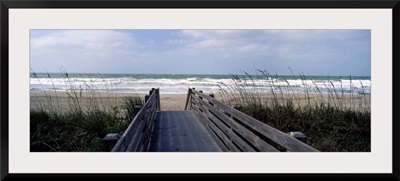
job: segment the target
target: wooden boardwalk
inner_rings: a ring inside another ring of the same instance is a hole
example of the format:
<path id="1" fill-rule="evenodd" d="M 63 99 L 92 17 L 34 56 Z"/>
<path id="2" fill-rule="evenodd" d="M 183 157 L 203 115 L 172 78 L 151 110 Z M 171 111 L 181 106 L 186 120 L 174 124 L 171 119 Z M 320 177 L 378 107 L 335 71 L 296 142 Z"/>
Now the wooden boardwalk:
<path id="1" fill-rule="evenodd" d="M 125 132 L 121 137 L 109 137 L 110 134 L 105 137 L 103 144 L 103 149 L 108 149 L 113 152 L 222 152 L 274 152 L 278 151 L 293 152 L 317 152 L 319 151 L 296 138 L 280 131 L 249 116 L 234 108 L 224 104 L 216 99 L 211 95 L 206 95 L 199 91 L 189 87 L 185 110 L 179 111 L 160 111 L 159 89 L 153 89 L 145 97 L 145 104 L 136 115 Z"/>
<path id="2" fill-rule="evenodd" d="M 161 111 L 157 113 L 157 114 L 148 152 L 220 152 L 222 151 L 215 142 L 205 128 L 196 118 L 191 111 Z"/>

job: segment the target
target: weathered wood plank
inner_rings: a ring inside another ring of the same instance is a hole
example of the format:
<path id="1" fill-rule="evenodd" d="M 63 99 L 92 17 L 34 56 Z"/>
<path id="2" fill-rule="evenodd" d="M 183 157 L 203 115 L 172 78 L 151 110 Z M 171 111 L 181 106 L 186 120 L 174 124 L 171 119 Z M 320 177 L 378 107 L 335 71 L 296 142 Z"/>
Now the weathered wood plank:
<path id="1" fill-rule="evenodd" d="M 190 102 L 190 98 L 192 94 L 191 93 L 191 88 L 188 88 L 188 92 L 185 106 L 184 110 L 189 110 L 190 110 L 190 106 L 189 109 L 188 108 L 188 106 Z"/>
<path id="2" fill-rule="evenodd" d="M 213 132 L 213 131 L 210 127 L 209 125 L 205 125 L 204 121 L 199 114 L 199 112 L 195 111 L 194 114 L 197 118 L 199 120 L 201 120 L 201 122 L 206 129 L 210 134 L 213 139 L 222 151 L 227 152 L 229 152 L 230 151 L 227 146 L 221 138 L 217 136 L 217 134 Z M 192 108 L 194 108 L 193 106 Z"/>
<path id="3" fill-rule="evenodd" d="M 207 128 L 203 125 L 194 111 L 183 111 L 162 111 L 157 113 L 157 117 L 155 123 L 154 131 L 152 135 L 151 140 L 149 151 L 152 152 L 220 152 L 222 151 L 217 142 L 213 139 L 212 135 Z"/>
<path id="4" fill-rule="evenodd" d="M 140 124 L 135 132 L 135 133 L 129 143 L 126 149 L 127 150 L 131 151 L 135 151 L 139 144 L 140 144 L 140 140 L 143 135 L 143 131 L 145 127 L 146 126 L 144 121 L 141 121 L 141 124 Z"/>
<path id="5" fill-rule="evenodd" d="M 125 146 L 125 136 L 121 136 L 121 137 L 117 142 L 116 144 L 111 151 L 112 152 L 120 152 L 124 151 L 123 149 Z"/>
<path id="6" fill-rule="evenodd" d="M 145 137 L 142 142 L 141 144 L 142 146 L 140 150 L 141 151 L 147 151 L 149 145 L 152 132 L 154 123 L 154 119 L 148 119 L 150 120 L 146 120 L 146 127 L 143 133 L 145 136 Z M 156 112 L 156 110 L 152 110 L 151 112 L 150 110 L 150 114 L 152 114 Z"/>
<path id="7" fill-rule="evenodd" d="M 222 123 L 218 122 L 213 122 L 211 119 L 209 111 L 206 106 L 202 105 L 198 102 L 202 101 L 204 102 L 204 101 L 198 97 L 194 97 L 194 100 L 196 107 L 202 107 L 204 111 L 205 112 L 198 112 L 202 117 L 203 122 L 207 122 L 204 124 L 208 125 L 213 132 L 211 133 L 217 134 L 217 135 L 224 143 L 228 148 L 231 151 L 240 151 L 237 147 L 237 146 L 233 144 L 231 136 L 238 136 L 236 135 L 231 134 L 231 130 Z M 237 145 L 240 147 L 245 147 L 244 150 L 252 150 L 252 148 L 247 144 L 243 145 Z M 238 143 L 242 143 L 243 142 L 237 141 Z M 232 139 L 235 140 L 237 139 Z"/>
<path id="8" fill-rule="evenodd" d="M 314 148 L 308 145 L 303 143 L 297 139 L 293 138 L 286 134 L 276 129 L 257 120 L 243 113 L 223 104 L 219 102 L 215 101 L 215 104 L 217 104 L 222 108 L 229 114 L 235 117 L 243 123 L 250 127 L 251 128 L 256 131 L 285 148 L 289 151 L 319 151 Z"/>
<path id="9" fill-rule="evenodd" d="M 278 151 L 278 150 L 261 139 L 249 130 L 244 127 L 238 123 L 232 120 L 231 119 L 231 118 L 217 110 L 217 108 L 209 104 L 203 104 L 208 110 L 209 111 L 208 116 L 210 119 L 215 120 L 216 124 L 220 127 L 226 127 L 222 130 L 227 134 L 229 129 L 230 131 L 230 127 L 225 125 L 230 125 L 232 128 L 234 130 L 240 134 L 242 136 L 249 142 L 258 149 L 262 151 Z M 236 133 L 231 133 L 233 134 L 229 136 L 238 141 L 240 140 L 240 139 Z M 196 101 L 200 101 L 200 99 L 196 98 L 195 97 Z M 222 123 L 220 124 L 216 123 L 218 122 Z M 247 143 L 245 145 L 249 146 Z M 215 114 L 216 116 L 213 115 Z M 252 149 L 254 148 L 249 148 Z"/>
<path id="10" fill-rule="evenodd" d="M 230 138 L 229 146 L 230 145 L 232 145 L 233 147 L 233 142 L 237 144 L 235 146 L 238 146 L 241 150 L 249 152 L 251 151 L 252 152 L 257 151 L 249 145 L 249 144 L 242 140 L 242 138 L 237 135 L 231 128 L 226 125 L 219 119 L 213 115 L 210 111 L 212 109 L 211 105 L 207 111 L 207 116 L 213 124 L 214 124 L 229 138 Z M 209 107 L 205 104 L 206 106 L 204 107 Z"/>
<path id="11" fill-rule="evenodd" d="M 202 93 L 192 89 L 192 92 L 202 97 L 212 103 L 215 107 L 219 107 L 219 109 L 233 116 L 242 122 L 242 123 L 256 131 L 285 148 L 289 151 L 319 151 L 314 148 L 280 131 L 253 118 L 224 104 L 219 101 L 208 96 Z"/>
<path id="12" fill-rule="evenodd" d="M 149 144 L 149 134 L 151 134 L 151 125 L 154 121 L 154 118 L 156 117 L 153 116 L 156 110 L 155 108 L 156 108 L 157 103 L 154 101 L 152 106 L 148 108 L 148 109 L 143 119 L 143 120 L 145 127 L 142 132 L 143 136 L 138 142 L 137 145 L 139 146 L 140 144 L 140 149 L 138 148 L 137 147 L 136 151 L 140 151 Z"/>
<path id="13" fill-rule="evenodd" d="M 139 112 L 134 118 L 130 125 L 128 127 L 125 133 L 124 134 L 127 140 L 130 140 L 134 134 L 134 132 L 139 124 L 140 124 L 140 121 L 143 120 L 143 117 L 146 113 L 148 109 L 152 104 L 151 100 L 152 101 L 153 101 L 155 97 L 155 94 L 152 94 L 149 99 L 149 100 L 143 107 Z"/>
<path id="14" fill-rule="evenodd" d="M 128 146 L 127 150 L 134 151 L 140 151 L 140 149 L 139 148 L 146 144 L 147 144 L 145 138 L 146 138 L 146 134 L 149 130 L 150 122 L 153 122 L 152 115 L 153 111 L 155 111 L 155 109 L 153 109 L 156 104 L 156 102 L 153 102 L 149 104 L 154 106 L 150 106 L 146 109 L 148 110 L 146 110 L 140 125 L 138 129 L 136 130 L 132 140 Z"/>
<path id="15" fill-rule="evenodd" d="M 209 112 L 208 115 L 211 121 L 212 122 L 218 126 L 221 130 L 231 138 L 231 145 L 234 141 L 238 147 L 240 147 L 241 150 L 246 151 L 253 151 L 251 152 L 257 151 L 253 148 L 239 137 L 232 129 L 228 127 L 219 120 L 219 119 Z"/>
<path id="16" fill-rule="evenodd" d="M 214 133 L 222 140 L 225 145 L 227 145 L 228 149 L 231 150 L 235 148 L 231 148 L 234 146 L 232 142 L 228 136 L 221 131 L 221 129 L 220 129 L 214 124 L 209 124 L 209 126 Z"/>
<path id="17" fill-rule="evenodd" d="M 112 151 L 125 151 L 129 150 L 136 151 L 141 147 L 146 145 L 147 143 L 144 145 L 143 141 L 147 141 L 142 139 L 144 132 L 151 132 L 152 125 L 152 121 L 154 121 L 155 117 L 155 113 L 159 108 L 159 89 L 151 89 L 151 93 L 142 109 L 138 113 L 134 118 L 124 133 L 121 138 L 114 147 Z"/>
<path id="18" fill-rule="evenodd" d="M 228 147 L 230 143 L 229 144 L 230 139 L 225 137 L 227 136 L 223 136 L 222 132 L 215 129 L 217 128 L 213 127 L 207 119 L 208 119 L 199 109 L 199 107 L 194 97 L 192 100 L 192 109 L 194 112 L 196 116 L 206 128 L 223 151 L 229 151 L 229 149 Z"/>
<path id="19" fill-rule="evenodd" d="M 142 116 L 143 116 L 145 111 L 143 109 L 138 113 L 140 113 L 142 114 L 136 117 L 135 115 L 135 117 L 128 127 L 124 134 L 123 135 L 125 142 L 124 146 L 129 144 L 125 144 L 131 139 L 135 132 L 135 131 L 140 123 L 141 123 Z"/>
<path id="20" fill-rule="evenodd" d="M 223 139 L 224 143 L 227 145 L 231 144 L 230 141 L 230 139 L 228 135 L 221 130 L 221 128 L 219 128 L 216 124 L 209 120 L 209 118 L 205 112 L 198 112 L 200 116 L 204 121 L 205 122 L 207 122 L 207 124 L 213 131 L 217 133 L 219 137 Z"/>
<path id="21" fill-rule="evenodd" d="M 232 127 L 233 131 L 234 130 L 243 137 L 254 146 L 261 151 L 270 151 L 275 152 L 273 151 L 278 151 L 277 149 L 263 140 L 252 132 L 226 115 L 218 111 L 216 111 L 211 113 L 217 114 L 219 119 L 225 121 L 225 120 L 229 120 L 228 124 Z"/>
<path id="22" fill-rule="evenodd" d="M 197 115 L 198 119 L 203 125 L 207 127 L 208 125 L 208 124 L 205 120 L 200 117 L 199 113 L 201 112 L 196 104 L 192 104 L 191 109 L 192 110 L 193 110 L 196 115 Z"/>

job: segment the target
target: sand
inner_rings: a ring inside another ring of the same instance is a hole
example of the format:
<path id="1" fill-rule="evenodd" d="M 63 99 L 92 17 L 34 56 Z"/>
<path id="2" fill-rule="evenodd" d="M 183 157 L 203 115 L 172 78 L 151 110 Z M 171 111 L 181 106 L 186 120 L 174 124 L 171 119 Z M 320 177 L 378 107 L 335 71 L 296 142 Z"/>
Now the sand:
<path id="1" fill-rule="evenodd" d="M 62 110 L 67 109 L 71 105 L 76 105 L 71 97 L 79 97 L 80 105 L 84 107 L 88 107 L 95 105 L 102 107 L 113 107 L 120 106 L 124 104 L 124 97 L 132 97 L 137 96 L 144 100 L 145 94 L 135 93 L 97 93 L 99 92 L 93 93 L 83 92 L 80 96 L 79 94 L 75 95 L 68 94 L 65 92 L 57 92 L 56 96 L 54 92 L 31 92 L 30 101 L 31 109 L 36 109 L 40 107 L 40 105 L 50 106 L 51 107 L 56 108 L 60 107 Z M 185 104 L 186 104 L 187 94 L 160 94 L 160 102 L 161 110 L 184 110 Z M 297 95 L 280 95 L 277 100 L 284 100 L 288 98 L 295 100 L 293 104 L 307 104 L 308 100 L 304 94 Z M 370 106 L 370 97 L 369 95 L 366 97 L 362 95 L 356 95 L 352 97 L 352 104 L 357 106 L 360 101 L 364 104 L 366 100 Z M 229 102 L 231 106 L 235 104 L 235 100 L 239 100 L 238 96 L 232 97 L 224 97 L 220 94 L 215 94 L 215 98 L 223 102 Z M 323 96 L 319 95 L 309 95 L 311 103 L 317 102 L 322 100 L 326 102 L 333 99 L 330 99 L 327 94 Z M 268 101 L 274 100 L 273 94 L 264 94 L 262 98 Z M 348 104 L 350 99 L 348 95 L 347 97 L 343 97 L 346 101 L 342 101 Z"/>
<path id="2" fill-rule="evenodd" d="M 145 94 L 131 93 L 97 93 L 93 94 L 89 93 L 84 93 L 78 96 L 80 101 L 80 105 L 85 106 L 89 106 L 94 104 L 98 105 L 119 106 L 123 105 L 124 101 L 124 97 L 133 97 L 137 96 L 144 100 Z M 74 104 L 72 97 L 76 97 L 74 95 L 69 96 L 66 92 L 57 92 L 56 96 L 54 92 L 47 92 L 46 94 L 43 92 L 31 92 L 30 103 L 31 109 L 36 109 L 41 105 L 47 105 L 51 104 L 51 106 L 56 107 L 67 107 Z M 160 94 L 160 104 L 161 110 L 184 110 L 185 105 L 187 97 L 187 94 Z M 95 98 L 92 97 L 95 96 Z M 51 99 L 48 98 L 51 97 Z"/>

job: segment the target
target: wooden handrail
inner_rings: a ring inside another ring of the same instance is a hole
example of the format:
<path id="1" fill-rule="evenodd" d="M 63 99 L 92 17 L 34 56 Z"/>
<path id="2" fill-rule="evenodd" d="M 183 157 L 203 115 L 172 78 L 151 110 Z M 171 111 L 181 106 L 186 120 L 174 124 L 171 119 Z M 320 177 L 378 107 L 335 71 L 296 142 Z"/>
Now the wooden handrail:
<path id="1" fill-rule="evenodd" d="M 318 150 L 300 141 L 293 137 L 255 119 L 233 108 L 228 106 L 217 100 L 194 89 L 189 88 L 187 105 L 185 107 L 186 109 L 190 109 L 194 111 L 199 119 L 208 130 L 220 146 L 225 151 L 278 151 L 282 148 L 276 148 L 276 144 L 288 151 L 295 152 L 318 152 Z"/>
<path id="2" fill-rule="evenodd" d="M 189 103 L 191 94 L 191 89 L 189 86 L 188 91 L 185 107 L 184 110 L 186 110 L 190 109 L 190 107 L 188 108 Z"/>
<path id="3" fill-rule="evenodd" d="M 111 151 L 114 152 L 122 152 L 129 151 L 127 152 L 138 151 L 147 151 L 148 149 L 151 135 L 154 125 L 154 121 L 156 117 L 156 113 L 160 110 L 160 103 L 159 88 L 153 90 L 150 96 L 147 101 L 131 122 L 127 129 L 118 141 Z"/>

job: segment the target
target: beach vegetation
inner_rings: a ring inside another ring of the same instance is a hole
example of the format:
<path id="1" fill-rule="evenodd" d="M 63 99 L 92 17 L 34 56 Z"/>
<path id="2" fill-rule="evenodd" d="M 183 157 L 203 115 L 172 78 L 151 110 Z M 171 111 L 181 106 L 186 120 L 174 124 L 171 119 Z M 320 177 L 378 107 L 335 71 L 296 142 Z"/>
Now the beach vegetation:
<path id="1" fill-rule="evenodd" d="M 336 88 L 331 81 L 326 81 L 321 87 L 314 83 L 312 87 L 304 82 L 313 80 L 308 80 L 304 74 L 299 74 L 304 90 L 304 93 L 294 92 L 293 87 L 299 87 L 299 85 L 291 85 L 283 76 L 282 78 L 277 75 L 271 75 L 267 70 L 257 70 L 258 75 L 251 75 L 244 71 L 244 76 L 232 75 L 232 83 L 228 84 L 224 83 L 219 83 L 219 87 L 222 101 L 226 104 L 237 107 L 241 111 L 256 119 L 277 129 L 283 132 L 288 133 L 292 131 L 299 131 L 303 133 L 307 136 L 307 144 L 312 146 L 321 151 L 338 152 L 367 152 L 371 151 L 371 126 L 370 95 L 353 89 L 346 92 L 342 85 Z M 262 89 L 254 89 L 255 85 L 254 76 L 262 77 L 266 81 Z M 276 85 L 273 80 L 280 79 L 285 79 L 287 85 Z M 328 90 L 328 93 L 321 93 L 321 89 Z M 353 83 L 350 75 L 350 86 Z M 310 93 L 310 89 L 317 90 Z"/>
<path id="2" fill-rule="evenodd" d="M 68 73 L 64 70 L 63 75 L 64 81 L 68 88 L 64 91 L 67 95 L 67 100 L 61 99 L 60 93 L 55 88 L 53 92 L 43 89 L 44 99 L 34 101 L 35 105 L 31 105 L 30 116 L 30 151 L 35 152 L 93 152 L 102 151 L 102 139 L 109 133 L 118 133 L 122 135 L 135 116 L 133 109 L 136 106 L 143 106 L 144 100 L 137 96 L 124 97 L 120 99 L 110 90 L 101 93 L 97 90 L 95 85 L 89 81 L 85 83 L 85 87 L 77 86 L 72 78 L 69 77 Z M 38 78 L 35 72 L 32 78 Z M 31 95 L 32 100 L 37 98 Z M 47 78 L 51 79 L 50 73 Z"/>

